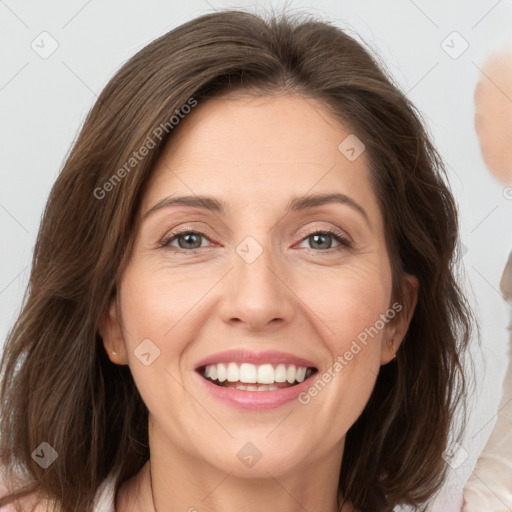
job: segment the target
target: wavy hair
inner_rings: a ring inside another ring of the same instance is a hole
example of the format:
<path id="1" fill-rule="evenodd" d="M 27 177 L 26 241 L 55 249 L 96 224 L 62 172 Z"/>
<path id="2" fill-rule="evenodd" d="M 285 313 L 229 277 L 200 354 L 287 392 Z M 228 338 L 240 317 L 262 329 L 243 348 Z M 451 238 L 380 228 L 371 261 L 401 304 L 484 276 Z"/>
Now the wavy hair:
<path id="1" fill-rule="evenodd" d="M 365 143 L 372 184 L 381 207 L 392 269 L 394 297 L 399 299 L 405 272 L 419 278 L 418 302 L 409 328 L 394 362 L 381 367 L 374 390 L 363 412 L 347 433 L 339 483 L 340 490 L 358 509 L 370 512 L 391 511 L 397 503 L 420 507 L 438 491 L 447 471 L 443 456 L 459 406 L 464 406 L 467 389 L 463 360 L 472 329 L 473 317 L 456 277 L 458 226 L 456 203 L 448 187 L 445 167 L 427 132 L 419 112 L 397 86 L 372 51 L 331 22 L 283 13 L 266 17 L 241 10 L 224 10 L 194 18 L 151 42 L 126 62 L 107 84 L 90 111 L 50 193 L 36 241 L 28 287 L 20 313 L 7 338 L 1 364 L 1 460 L 12 482 L 26 487 L 5 497 L 3 504 L 29 491 L 58 500 L 64 510 L 91 512 L 96 491 L 108 475 L 116 474 L 116 492 L 124 481 L 137 473 L 149 457 L 147 410 L 127 366 L 117 366 L 108 360 L 97 327 L 116 291 L 117 281 L 132 247 L 137 209 L 156 161 L 173 132 L 169 120 L 193 100 L 200 102 L 223 94 L 239 92 L 253 95 L 294 94 L 317 99 Z M 54 447 L 59 456 L 48 469 L 42 469 L 30 455 L 44 441 Z M 143 157 L 132 160 L 150 137 L 154 144 Z"/>

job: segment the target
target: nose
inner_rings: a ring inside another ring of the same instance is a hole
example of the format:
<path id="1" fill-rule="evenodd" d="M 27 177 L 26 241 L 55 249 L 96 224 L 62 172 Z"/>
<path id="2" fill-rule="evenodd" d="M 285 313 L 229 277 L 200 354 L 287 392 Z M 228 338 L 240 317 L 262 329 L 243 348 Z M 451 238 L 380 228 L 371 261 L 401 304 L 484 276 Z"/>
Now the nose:
<path id="1" fill-rule="evenodd" d="M 265 249 L 254 261 L 247 260 L 235 252 L 234 257 L 234 268 L 226 278 L 223 300 L 221 302 L 221 315 L 224 322 L 243 325 L 248 331 L 263 331 L 267 332 L 276 328 L 281 328 L 292 321 L 295 312 L 294 301 L 298 299 L 291 289 L 287 272 L 283 270 L 282 265 L 277 265 L 269 249 Z"/>

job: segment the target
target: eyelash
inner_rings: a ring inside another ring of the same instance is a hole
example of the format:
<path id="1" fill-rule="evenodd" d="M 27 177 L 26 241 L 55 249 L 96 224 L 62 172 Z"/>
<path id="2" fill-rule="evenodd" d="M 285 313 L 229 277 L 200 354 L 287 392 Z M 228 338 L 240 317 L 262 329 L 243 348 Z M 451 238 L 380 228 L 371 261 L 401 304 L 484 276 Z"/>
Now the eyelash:
<path id="1" fill-rule="evenodd" d="M 352 243 L 344 236 L 335 229 L 329 228 L 331 229 L 313 231 L 302 237 L 301 242 L 314 235 L 330 235 L 341 244 L 337 247 L 333 247 L 324 250 L 309 248 L 309 250 L 326 253 L 333 251 L 338 251 L 352 247 Z M 170 246 L 170 243 L 177 239 L 180 235 L 191 234 L 199 235 L 209 240 L 208 236 L 200 231 L 192 230 L 181 230 L 181 231 L 170 233 L 170 236 L 164 238 L 158 245 L 162 248 L 168 248 L 174 252 L 181 253 L 195 254 L 200 251 L 206 248 L 187 249 L 183 249 L 172 246 Z"/>

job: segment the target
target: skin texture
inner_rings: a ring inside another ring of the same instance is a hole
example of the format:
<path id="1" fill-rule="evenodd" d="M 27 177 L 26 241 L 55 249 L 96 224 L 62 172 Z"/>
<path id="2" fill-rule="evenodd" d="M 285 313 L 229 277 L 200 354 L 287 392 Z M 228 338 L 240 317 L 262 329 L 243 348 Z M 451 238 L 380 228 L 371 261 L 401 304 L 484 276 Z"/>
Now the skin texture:
<path id="1" fill-rule="evenodd" d="M 380 366 L 389 362 L 402 341 L 416 303 L 418 283 L 411 275 L 406 281 L 406 311 L 384 327 L 307 406 L 294 401 L 271 411 L 242 411 L 213 399 L 203 388 L 194 367 L 203 357 L 236 347 L 254 351 L 279 350 L 313 361 L 321 374 L 329 369 L 364 329 L 372 326 L 392 306 L 390 264 L 385 242 L 383 218 L 370 183 L 365 153 L 350 162 L 337 148 L 350 133 L 315 99 L 280 95 L 265 98 L 227 96 L 203 102 L 181 122 L 156 167 L 143 198 L 133 252 L 119 282 L 118 293 L 100 327 L 106 351 L 114 364 L 128 364 L 149 413 L 149 435 L 154 496 L 157 510 L 245 511 L 276 510 L 291 512 L 303 507 L 310 512 L 336 510 L 337 486 L 346 433 L 362 411 L 371 394 Z M 116 500 L 116 511 L 153 510 L 147 463 L 137 476 L 123 485 Z M 364 208 L 370 221 L 349 205 L 331 204 L 286 214 L 284 209 L 291 196 L 336 192 L 346 194 Z M 195 194 L 213 196 L 228 203 L 225 215 L 182 206 L 162 208 L 143 219 L 144 214 L 164 197 Z M 181 246 L 179 237 L 166 248 L 158 244 L 175 230 L 204 232 L 198 254 L 173 252 Z M 147 337 L 160 348 L 161 354 L 150 366 L 142 365 L 133 351 Z M 354 243 L 350 249 L 326 235 L 331 248 L 319 248 L 310 235 L 333 227 Z M 254 238 L 264 252 L 250 265 L 234 250 L 248 235 Z M 263 456 L 251 469 L 243 466 L 236 454 L 248 441 L 254 444 Z M 353 510 L 349 503 L 342 510 Z"/>
<path id="2" fill-rule="evenodd" d="M 493 175 L 503 183 L 512 184 L 512 52 L 505 52 L 494 56 L 486 63 L 483 69 L 483 74 L 475 91 L 475 126 L 479 137 L 481 149 L 487 166 Z"/>

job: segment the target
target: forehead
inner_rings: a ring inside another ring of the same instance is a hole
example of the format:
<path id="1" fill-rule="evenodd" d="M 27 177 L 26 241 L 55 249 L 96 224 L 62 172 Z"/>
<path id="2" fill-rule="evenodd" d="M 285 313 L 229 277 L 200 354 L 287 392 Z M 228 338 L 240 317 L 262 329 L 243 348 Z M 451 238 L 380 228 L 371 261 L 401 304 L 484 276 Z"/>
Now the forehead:
<path id="1" fill-rule="evenodd" d="M 180 122 L 155 167 L 143 203 L 145 210 L 168 194 L 191 195 L 214 195 L 239 206 L 249 206 L 247 201 L 270 204 L 283 204 L 289 197 L 317 193 L 343 193 L 364 204 L 370 216 L 379 216 L 376 200 L 370 183 L 367 159 L 364 151 L 354 160 L 354 151 L 347 153 L 353 146 L 356 157 L 362 148 L 350 129 L 333 116 L 321 101 L 307 97 L 278 95 L 273 97 L 226 96 L 200 102 L 191 113 Z"/>

